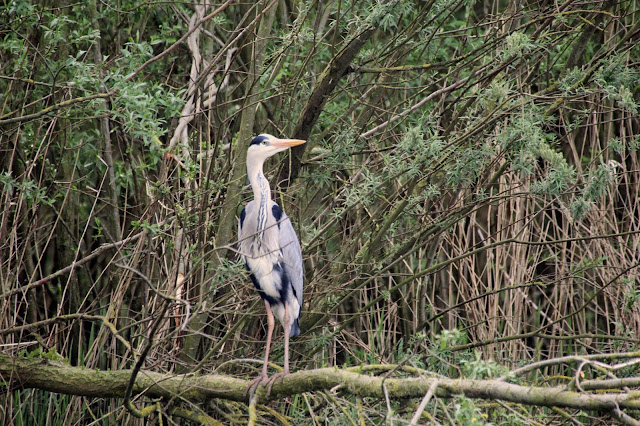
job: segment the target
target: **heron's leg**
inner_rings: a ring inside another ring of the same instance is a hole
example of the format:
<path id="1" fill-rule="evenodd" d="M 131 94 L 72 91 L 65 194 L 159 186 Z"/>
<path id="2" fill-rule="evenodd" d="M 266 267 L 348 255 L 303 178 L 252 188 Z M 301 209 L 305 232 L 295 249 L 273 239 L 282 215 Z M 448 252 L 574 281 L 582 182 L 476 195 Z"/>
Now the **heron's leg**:
<path id="1" fill-rule="evenodd" d="M 268 376 L 267 373 L 269 356 L 272 336 L 275 324 L 273 313 L 272 313 L 269 302 L 264 301 L 267 314 L 267 321 L 268 327 L 264 362 L 262 370 L 261 375 L 252 381 L 245 392 L 245 396 L 248 391 L 250 391 L 250 401 L 253 397 L 253 395 L 258 386 L 266 381 Z"/>
<path id="2" fill-rule="evenodd" d="M 266 379 L 267 375 L 268 363 L 271 343 L 273 331 L 274 330 L 275 322 L 273 314 L 271 310 L 269 302 L 265 301 L 265 305 L 267 313 L 268 329 L 266 344 L 265 356 L 264 361 L 262 372 L 262 376 Z"/>
<path id="3" fill-rule="evenodd" d="M 289 374 L 289 342 L 291 327 L 293 322 L 290 314 L 288 305 L 289 304 L 285 303 L 285 311 L 283 321 L 284 319 L 284 367 L 283 374 Z"/>
<path id="4" fill-rule="evenodd" d="M 293 321 L 290 313 L 288 303 L 285 302 L 284 305 L 285 312 L 283 317 L 284 337 L 284 368 L 282 372 L 273 375 L 269 380 L 269 385 L 267 391 L 267 397 L 270 393 L 273 385 L 277 379 L 282 379 L 285 375 L 289 374 L 289 344 L 290 332 Z"/>

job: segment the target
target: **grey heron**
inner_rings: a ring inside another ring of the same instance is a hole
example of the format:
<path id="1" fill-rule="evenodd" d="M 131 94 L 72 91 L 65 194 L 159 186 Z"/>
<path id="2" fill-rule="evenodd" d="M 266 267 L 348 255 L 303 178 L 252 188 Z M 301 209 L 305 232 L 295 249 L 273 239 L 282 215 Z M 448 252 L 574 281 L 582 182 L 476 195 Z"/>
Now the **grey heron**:
<path id="1" fill-rule="evenodd" d="M 303 292 L 303 263 L 300 245 L 291 222 L 280 206 L 271 199 L 271 192 L 269 184 L 263 173 L 263 165 L 266 159 L 291 147 L 305 143 L 305 140 L 289 139 L 280 139 L 268 134 L 261 134 L 253 138 L 248 149 L 246 164 L 248 177 L 254 196 L 241 212 L 239 220 L 239 250 L 252 281 L 264 302 L 268 319 L 268 326 L 264 362 L 261 375 L 253 381 L 249 388 L 252 396 L 258 385 L 270 382 L 269 391 L 276 379 L 289 373 L 289 338 L 297 336 L 300 332 L 299 323 Z M 274 326 L 274 314 L 284 327 L 284 370 L 268 379 L 267 373 L 269 354 Z"/>

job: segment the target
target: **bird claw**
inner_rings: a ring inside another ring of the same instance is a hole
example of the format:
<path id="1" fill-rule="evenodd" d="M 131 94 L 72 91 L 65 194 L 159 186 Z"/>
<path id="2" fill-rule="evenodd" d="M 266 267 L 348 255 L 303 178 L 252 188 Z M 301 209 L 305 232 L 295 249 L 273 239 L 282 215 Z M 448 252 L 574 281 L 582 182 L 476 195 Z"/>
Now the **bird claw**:
<path id="1" fill-rule="evenodd" d="M 246 396 L 248 392 L 249 394 L 249 400 L 252 400 L 256 390 L 257 390 L 258 386 L 265 383 L 269 380 L 267 376 L 262 374 L 253 380 L 251 382 L 244 392 L 244 396 Z"/>
<path id="2" fill-rule="evenodd" d="M 282 372 L 277 373 L 270 377 L 267 381 L 268 386 L 266 395 L 267 397 L 270 395 L 272 387 L 278 379 L 281 383 L 282 382 L 284 378 L 284 376 L 290 373 L 286 371 L 282 371 Z"/>
<path id="3" fill-rule="evenodd" d="M 261 375 L 254 379 L 245 390 L 244 395 L 245 397 L 249 392 L 249 401 L 253 398 L 257 389 L 260 385 L 267 386 L 267 390 L 266 394 L 267 398 L 270 394 L 273 386 L 279 379 L 281 383 L 285 377 L 289 372 L 282 371 L 273 375 L 274 376 L 269 377 L 265 375 Z"/>

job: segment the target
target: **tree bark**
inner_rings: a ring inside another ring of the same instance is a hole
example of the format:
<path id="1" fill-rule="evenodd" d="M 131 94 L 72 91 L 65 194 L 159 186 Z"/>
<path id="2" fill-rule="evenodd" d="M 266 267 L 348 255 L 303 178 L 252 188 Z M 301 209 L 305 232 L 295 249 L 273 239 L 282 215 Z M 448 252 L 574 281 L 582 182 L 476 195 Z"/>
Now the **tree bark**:
<path id="1" fill-rule="evenodd" d="M 615 381 L 588 380 L 580 383 L 582 390 L 608 389 L 612 391 L 595 393 L 573 391 L 561 386 L 546 387 L 517 385 L 500 380 L 475 380 L 426 377 L 392 378 L 362 374 L 365 370 L 388 372 L 392 366 L 365 366 L 347 369 L 325 368 L 296 372 L 275 383 L 268 397 L 263 386 L 256 392 L 262 401 L 279 399 L 292 395 L 315 391 L 327 391 L 339 385 L 352 395 L 382 399 L 386 395 L 390 398 L 421 398 L 435 386 L 435 397 L 446 398 L 462 395 L 471 398 L 498 400 L 537 406 L 562 407 L 589 410 L 640 409 L 640 399 L 633 391 L 625 391 L 623 387 L 640 386 L 640 378 L 619 379 Z M 38 358 L 9 357 L 0 353 L 0 377 L 13 388 L 30 388 L 72 395 L 101 398 L 119 398 L 124 396 L 133 370 L 103 371 L 71 367 L 61 362 Z M 250 381 L 222 375 L 172 375 L 142 370 L 136 376 L 132 389 L 134 394 L 154 398 L 171 398 L 179 395 L 181 399 L 196 402 L 220 399 L 249 403 L 249 397 L 245 393 Z"/>
<path id="2" fill-rule="evenodd" d="M 260 94 L 260 87 L 259 83 L 264 62 L 264 54 L 276 11 L 275 0 L 265 2 L 265 7 L 259 12 L 263 14 L 253 45 L 252 60 L 247 86 L 247 90 L 241 118 L 240 130 L 237 137 L 236 157 L 232 173 L 232 178 L 229 183 L 227 192 L 222 209 L 222 215 L 219 222 L 215 242 L 216 247 L 224 246 L 230 242 L 232 238 L 236 212 L 244 180 L 247 143 L 253 133 L 256 109 Z M 193 316 L 190 326 L 195 332 L 186 336 L 181 358 L 183 362 L 189 363 L 196 359 L 201 337 L 200 333 L 206 323 L 206 314 L 198 313 Z M 199 295 L 190 295 L 201 302 L 203 298 L 203 288 L 197 288 Z M 214 257 L 211 267 L 213 269 L 218 266 L 218 258 Z"/>
<path id="3" fill-rule="evenodd" d="M 343 76 L 347 73 L 353 59 L 375 31 L 375 27 L 369 27 L 348 41 L 337 55 L 333 57 L 321 74 L 297 122 L 291 138 L 307 140 L 311 133 L 313 127 L 322 111 L 327 100 Z M 286 189 L 299 173 L 302 157 L 306 149 L 313 147 L 311 142 L 291 148 L 291 162 L 285 162 L 278 174 L 277 182 L 281 190 Z"/>
<path id="4" fill-rule="evenodd" d="M 112 241 L 118 241 L 122 239 L 122 231 L 118 206 L 119 206 L 114 163 L 109 118 L 106 114 L 99 118 L 100 132 L 103 145 L 102 150 L 104 154 L 104 159 L 107 165 L 108 183 L 105 193 L 110 203 L 110 211 L 107 216 L 110 223 L 106 229 Z M 97 5 L 95 0 L 88 3 L 87 10 L 89 17 L 94 24 L 94 30 L 100 33 L 100 28 L 97 17 Z M 100 40 L 93 45 L 94 64 L 98 67 L 102 67 L 102 54 Z M 107 98 L 101 98 L 98 100 L 105 112 L 109 110 Z M 106 88 L 102 87 L 103 92 L 109 92 Z M 104 79 L 104 70 L 100 74 Z"/>

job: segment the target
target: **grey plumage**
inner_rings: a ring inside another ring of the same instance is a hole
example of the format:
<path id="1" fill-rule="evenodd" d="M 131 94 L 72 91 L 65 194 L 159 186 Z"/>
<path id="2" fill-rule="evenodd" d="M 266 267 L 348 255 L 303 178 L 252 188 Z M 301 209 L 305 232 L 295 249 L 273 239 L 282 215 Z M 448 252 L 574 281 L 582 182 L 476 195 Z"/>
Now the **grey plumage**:
<path id="1" fill-rule="evenodd" d="M 275 202 L 268 199 L 266 220 L 262 233 L 258 229 L 258 203 L 254 199 L 244 208 L 239 227 L 239 249 L 245 261 L 245 265 L 256 288 L 263 299 L 269 302 L 275 316 L 283 325 L 284 307 L 285 302 L 292 304 L 293 323 L 291 327 L 290 337 L 298 336 L 299 330 L 298 320 L 302 304 L 303 284 L 303 269 L 302 256 L 299 242 L 289 218 Z M 280 212 L 280 218 L 275 217 L 274 211 Z"/>
<path id="2" fill-rule="evenodd" d="M 290 219 L 272 199 L 269 184 L 263 173 L 263 164 L 267 158 L 277 153 L 305 142 L 300 140 L 279 139 L 267 134 L 261 134 L 252 140 L 247 153 L 247 173 L 255 198 L 245 206 L 239 218 L 239 249 L 254 284 L 264 301 L 268 319 L 268 328 L 265 357 L 262 373 L 250 386 L 253 392 L 259 383 L 267 382 L 267 368 L 273 325 L 273 313 L 284 326 L 285 351 L 283 372 L 273 376 L 271 384 L 278 377 L 289 373 L 289 337 L 300 334 L 299 321 L 303 299 L 303 263 L 300 245 Z"/>

